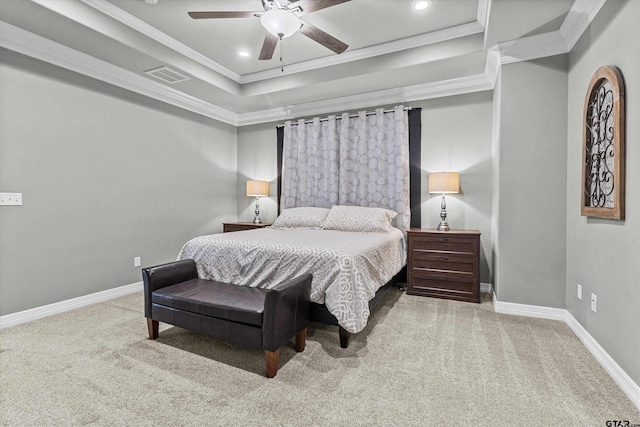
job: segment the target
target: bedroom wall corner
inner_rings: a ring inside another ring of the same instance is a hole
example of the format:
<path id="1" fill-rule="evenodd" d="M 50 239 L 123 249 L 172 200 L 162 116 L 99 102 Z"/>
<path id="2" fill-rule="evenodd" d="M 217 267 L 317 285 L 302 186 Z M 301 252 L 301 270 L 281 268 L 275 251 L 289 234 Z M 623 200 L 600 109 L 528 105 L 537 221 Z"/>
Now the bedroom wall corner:
<path id="1" fill-rule="evenodd" d="M 620 0 L 606 3 L 569 55 L 568 128 L 567 155 L 567 204 L 566 208 L 567 240 L 566 309 L 636 384 L 640 385 L 640 332 L 638 317 L 640 306 L 640 141 L 640 59 L 640 28 L 637 21 L 640 16 L 640 2 L 633 0 Z M 594 72 L 602 65 L 613 65 L 620 68 L 625 82 L 626 120 L 626 215 L 623 221 L 594 218 L 580 216 L 582 161 L 583 111 L 587 88 Z M 597 312 L 590 310 L 591 293 L 597 294 Z M 582 285 L 583 300 L 577 298 L 577 283 Z"/>
<path id="2" fill-rule="evenodd" d="M 246 181 L 255 179 L 269 181 L 270 197 L 260 198 L 260 217 L 264 223 L 273 223 L 277 216 L 277 164 L 276 141 L 276 123 L 265 123 L 238 128 L 237 135 L 238 139 L 237 146 L 237 192 L 238 196 L 237 207 L 237 220 L 241 222 L 250 222 L 254 219 L 255 198 L 246 197 Z"/>
<path id="3" fill-rule="evenodd" d="M 496 256 L 498 260 L 495 288 L 499 301 L 563 309 L 566 265 L 566 138 L 567 72 L 568 60 L 566 55 L 502 65 L 500 75 L 499 121 L 497 149 L 494 155 L 498 165 L 497 178 L 499 189 L 497 205 Z"/>
<path id="4" fill-rule="evenodd" d="M 492 91 L 474 93 L 422 101 L 413 105 L 422 108 L 422 147 L 421 151 L 422 179 L 422 228 L 436 228 L 440 220 L 440 211 L 441 195 L 428 193 L 428 176 L 429 172 L 452 171 L 460 173 L 460 193 L 447 195 L 447 220 L 452 229 L 478 229 L 481 233 L 481 283 L 493 283 L 492 268 L 492 230 L 491 226 L 493 193 L 492 184 Z"/>
<path id="5" fill-rule="evenodd" d="M 183 244 L 194 236 L 221 231 L 223 221 L 235 220 L 237 203 L 236 128 L 4 49 L 0 49 L 0 183 L 2 191 L 23 193 L 23 206 L 1 206 L 0 214 L 0 315 L 7 315 L 140 282 L 140 268 L 174 260 Z M 141 257 L 141 267 L 134 267 L 134 257 Z"/>
<path id="6" fill-rule="evenodd" d="M 500 68 L 499 68 L 493 92 L 492 105 L 492 136 L 491 156 L 492 162 L 492 180 L 491 231 L 492 242 L 491 251 L 491 257 L 492 285 L 492 290 L 494 294 L 498 293 L 497 287 L 499 282 L 500 261 L 497 255 L 499 251 L 499 226 L 500 212 L 499 208 L 500 204 L 500 129 L 501 123 L 500 118 L 501 80 Z"/>

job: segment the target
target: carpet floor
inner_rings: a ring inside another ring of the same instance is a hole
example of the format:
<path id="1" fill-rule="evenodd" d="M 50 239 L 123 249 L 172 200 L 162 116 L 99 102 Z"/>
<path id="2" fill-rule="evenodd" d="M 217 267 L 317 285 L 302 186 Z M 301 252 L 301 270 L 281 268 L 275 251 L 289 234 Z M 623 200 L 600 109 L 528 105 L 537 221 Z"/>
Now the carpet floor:
<path id="1" fill-rule="evenodd" d="M 304 352 L 296 353 L 291 342 L 281 350 L 278 374 L 273 380 L 264 377 L 264 352 L 219 341 L 161 323 L 159 339 L 148 340 L 141 292 L 0 331 L 0 424 L 15 426 L 30 425 L 230 426 L 413 426 L 450 425 L 604 426 L 608 420 L 626 420 L 640 424 L 640 413 L 564 322 L 497 314 L 488 295 L 478 304 L 411 296 L 393 288 L 374 311 L 365 331 L 352 337 L 348 350 L 339 348 L 337 327 L 312 323 Z"/>

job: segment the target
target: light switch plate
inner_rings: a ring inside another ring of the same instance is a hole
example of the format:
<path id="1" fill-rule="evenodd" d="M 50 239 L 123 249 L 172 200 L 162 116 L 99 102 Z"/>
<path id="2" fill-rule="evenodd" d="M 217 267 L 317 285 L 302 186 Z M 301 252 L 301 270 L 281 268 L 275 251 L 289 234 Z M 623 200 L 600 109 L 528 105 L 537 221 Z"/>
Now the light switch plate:
<path id="1" fill-rule="evenodd" d="M 22 193 L 0 193 L 0 205 L 5 206 L 21 206 L 22 204 Z"/>

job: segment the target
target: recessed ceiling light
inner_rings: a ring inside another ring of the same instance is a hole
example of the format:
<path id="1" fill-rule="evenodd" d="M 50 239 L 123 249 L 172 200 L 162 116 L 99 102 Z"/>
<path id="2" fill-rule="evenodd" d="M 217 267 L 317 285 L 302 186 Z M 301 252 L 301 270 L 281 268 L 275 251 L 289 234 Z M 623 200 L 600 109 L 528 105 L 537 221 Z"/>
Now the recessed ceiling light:
<path id="1" fill-rule="evenodd" d="M 429 7 L 430 5 L 430 1 L 423 0 L 421 1 L 417 1 L 413 6 L 415 10 L 423 10 Z"/>
<path id="2" fill-rule="evenodd" d="M 238 55 L 244 57 L 249 57 L 250 55 L 250 53 L 246 51 L 240 51 L 239 50 Z"/>

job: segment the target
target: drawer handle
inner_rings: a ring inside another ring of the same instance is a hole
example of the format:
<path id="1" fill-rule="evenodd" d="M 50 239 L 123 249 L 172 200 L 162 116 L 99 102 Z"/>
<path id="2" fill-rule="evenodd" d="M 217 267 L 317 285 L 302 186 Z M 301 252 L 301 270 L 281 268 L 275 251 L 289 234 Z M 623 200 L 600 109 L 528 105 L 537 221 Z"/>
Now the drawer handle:
<path id="1" fill-rule="evenodd" d="M 437 241 L 440 242 L 448 242 L 448 239 L 446 238 L 438 238 Z"/>
<path id="2" fill-rule="evenodd" d="M 445 281 L 449 281 L 449 278 L 445 276 L 436 276 L 434 277 L 438 280 Z"/>
<path id="3" fill-rule="evenodd" d="M 449 259 L 450 258 L 446 257 L 442 256 L 444 257 L 439 257 L 439 260 L 442 261 L 448 261 Z"/>

